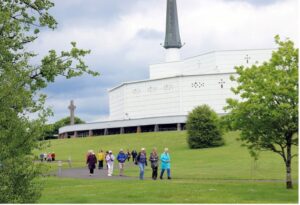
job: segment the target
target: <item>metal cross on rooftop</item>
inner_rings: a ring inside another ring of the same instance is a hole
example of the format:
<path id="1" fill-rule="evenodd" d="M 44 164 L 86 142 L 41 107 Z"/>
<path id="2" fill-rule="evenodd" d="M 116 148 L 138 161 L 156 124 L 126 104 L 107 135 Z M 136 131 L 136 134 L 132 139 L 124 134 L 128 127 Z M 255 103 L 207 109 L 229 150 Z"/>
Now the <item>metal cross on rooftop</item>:
<path id="1" fill-rule="evenodd" d="M 197 64 L 198 64 L 198 68 L 201 68 L 201 61 L 198 61 Z"/>
<path id="2" fill-rule="evenodd" d="M 252 58 L 247 54 L 245 58 L 247 64 L 248 64 L 250 59 Z"/>
<path id="3" fill-rule="evenodd" d="M 225 82 L 222 78 L 219 83 L 221 87 L 221 88 L 225 88 L 224 87 Z"/>
<path id="4" fill-rule="evenodd" d="M 76 107 L 74 104 L 74 102 L 72 99 L 68 108 L 70 111 L 70 125 L 74 125 L 75 123 L 75 115 L 74 115 Z"/>

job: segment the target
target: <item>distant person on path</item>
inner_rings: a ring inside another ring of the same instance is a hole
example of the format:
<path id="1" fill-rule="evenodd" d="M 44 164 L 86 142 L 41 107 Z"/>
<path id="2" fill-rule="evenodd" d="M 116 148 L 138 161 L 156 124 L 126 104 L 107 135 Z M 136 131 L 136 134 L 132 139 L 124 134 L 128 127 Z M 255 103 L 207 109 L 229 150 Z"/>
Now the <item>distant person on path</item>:
<path id="1" fill-rule="evenodd" d="M 117 157 L 117 159 L 119 163 L 119 176 L 123 176 L 124 169 L 126 158 L 127 160 L 127 156 L 124 152 L 123 149 L 121 149 Z"/>
<path id="2" fill-rule="evenodd" d="M 105 154 L 104 154 L 103 150 L 100 150 L 97 156 L 98 158 L 97 157 L 98 161 L 99 165 L 98 163 L 98 169 L 101 170 L 99 169 L 103 169 L 103 162 L 105 158 Z"/>
<path id="3" fill-rule="evenodd" d="M 106 151 L 105 155 L 105 159 L 104 157 L 106 164 L 106 169 L 108 169 L 108 166 L 106 158 L 109 154 L 109 151 Z"/>
<path id="4" fill-rule="evenodd" d="M 157 149 L 155 148 L 153 148 L 153 150 L 151 154 L 150 155 L 149 161 L 151 162 L 152 174 L 152 179 L 155 180 L 157 179 L 158 167 L 158 165 L 159 157 L 157 153 Z"/>
<path id="5" fill-rule="evenodd" d="M 133 163 L 134 162 L 136 161 L 137 151 L 136 150 L 132 150 L 131 154 L 133 159 Z"/>
<path id="6" fill-rule="evenodd" d="M 147 166 L 147 159 L 146 155 L 145 148 L 143 148 L 142 147 L 141 152 L 140 151 L 136 158 L 136 164 L 138 164 L 140 171 L 140 177 L 139 175 L 140 180 L 143 180 L 144 178 L 144 174 L 145 166 Z"/>
<path id="7" fill-rule="evenodd" d="M 127 149 L 127 154 L 126 152 L 127 155 L 127 159 L 129 163 L 131 157 L 131 153 L 130 153 L 129 149 Z"/>
<path id="8" fill-rule="evenodd" d="M 48 153 L 47 157 L 47 161 L 50 162 L 52 161 L 52 154 L 50 153 Z"/>
<path id="9" fill-rule="evenodd" d="M 44 160 L 47 161 L 47 156 L 48 156 L 45 152 L 44 154 Z"/>
<path id="10" fill-rule="evenodd" d="M 91 151 L 88 156 L 87 159 L 86 164 L 87 164 L 90 171 L 90 175 L 91 177 L 94 173 L 94 169 L 96 168 L 97 160 L 97 159 L 94 152 L 92 151 Z"/>
<path id="11" fill-rule="evenodd" d="M 165 148 L 164 151 L 164 153 L 162 153 L 160 158 L 161 162 L 161 170 L 160 179 L 163 179 L 163 176 L 166 169 L 167 171 L 168 179 L 171 179 L 170 167 L 170 163 L 171 159 L 170 157 L 168 148 Z"/>
<path id="12" fill-rule="evenodd" d="M 41 153 L 40 156 L 41 163 L 42 162 L 44 161 L 44 153 Z"/>
<path id="13" fill-rule="evenodd" d="M 56 156 L 54 152 L 53 151 L 51 155 L 52 161 L 55 161 L 55 158 Z"/>
<path id="14" fill-rule="evenodd" d="M 112 151 L 109 151 L 108 155 L 106 156 L 106 160 L 108 168 L 108 176 L 112 176 L 113 172 L 114 164 L 114 160 L 115 158 L 113 154 L 112 155 Z"/>

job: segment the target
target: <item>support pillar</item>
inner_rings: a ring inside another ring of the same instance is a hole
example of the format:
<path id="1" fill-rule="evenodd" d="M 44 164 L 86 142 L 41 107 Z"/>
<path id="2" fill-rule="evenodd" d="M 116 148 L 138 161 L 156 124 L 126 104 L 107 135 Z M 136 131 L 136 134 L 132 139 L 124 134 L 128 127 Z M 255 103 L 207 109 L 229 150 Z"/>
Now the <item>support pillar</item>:
<path id="1" fill-rule="evenodd" d="M 159 125 L 157 123 L 154 128 L 154 132 L 159 132 Z"/>
<path id="2" fill-rule="evenodd" d="M 89 137 L 92 137 L 93 135 L 93 130 L 89 130 Z"/>
<path id="3" fill-rule="evenodd" d="M 108 129 L 106 127 L 104 130 L 104 135 L 108 135 Z"/>
<path id="4" fill-rule="evenodd" d="M 124 128 L 125 127 L 121 127 L 120 130 L 120 134 L 124 134 L 125 133 Z"/>
<path id="5" fill-rule="evenodd" d="M 74 138 L 77 138 L 78 136 L 78 132 L 76 131 L 74 131 Z"/>
<path id="6" fill-rule="evenodd" d="M 181 125 L 179 122 L 177 125 L 177 131 L 181 131 L 182 130 Z"/>
<path id="7" fill-rule="evenodd" d="M 63 138 L 67 138 L 66 139 L 68 138 L 68 133 L 65 133 Z"/>
<path id="8" fill-rule="evenodd" d="M 137 129 L 137 133 L 141 133 L 141 126 L 138 126 Z"/>

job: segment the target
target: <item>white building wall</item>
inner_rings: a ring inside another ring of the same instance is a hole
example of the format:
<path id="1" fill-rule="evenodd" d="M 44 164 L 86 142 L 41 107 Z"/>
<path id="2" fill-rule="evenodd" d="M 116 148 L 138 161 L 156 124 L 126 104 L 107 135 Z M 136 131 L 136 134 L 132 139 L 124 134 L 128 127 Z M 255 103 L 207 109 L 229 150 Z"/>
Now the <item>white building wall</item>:
<path id="1" fill-rule="evenodd" d="M 109 118 L 110 120 L 114 120 L 122 118 L 125 114 L 124 109 L 124 86 L 122 86 L 117 89 L 116 88 L 113 92 L 109 92 L 109 108 L 110 114 Z"/>
<path id="2" fill-rule="evenodd" d="M 207 104 L 219 114 L 225 114 L 223 108 L 226 104 L 226 99 L 235 97 L 230 89 L 234 84 L 229 79 L 231 74 L 220 74 L 216 75 L 179 76 L 171 78 L 138 82 L 123 85 L 111 91 L 109 95 L 111 100 L 110 108 L 112 111 L 111 119 L 115 120 L 130 119 L 164 116 L 186 115 L 197 106 L 204 104 Z"/>
<path id="3" fill-rule="evenodd" d="M 237 86 L 229 79 L 231 74 L 235 74 L 234 66 L 243 65 L 249 67 L 254 64 L 261 64 L 265 61 L 270 60 L 272 49 L 266 50 L 254 50 L 232 51 L 225 51 L 213 52 L 188 59 L 183 61 L 160 64 L 150 66 L 150 79 L 148 80 L 126 83 L 109 91 L 110 107 L 110 120 L 136 119 L 141 118 L 165 116 L 186 115 L 198 105 L 207 104 L 219 114 L 223 114 L 226 112 L 223 109 L 226 104 L 226 98 L 238 98 L 232 93 L 231 88 Z"/>
<path id="4" fill-rule="evenodd" d="M 171 62 L 160 64 L 150 65 L 150 79 L 156 79 L 175 76 L 181 75 L 182 71 L 181 71 L 184 66 L 184 61 L 179 61 L 177 62 Z"/>
<path id="5" fill-rule="evenodd" d="M 264 49 L 260 50 L 252 50 L 232 51 L 220 51 L 216 53 L 216 63 L 217 69 L 220 73 L 233 72 L 235 66 L 243 66 L 248 67 L 252 65 L 260 65 L 264 62 L 269 60 L 271 57 L 273 49 L 268 49 L 262 50 Z"/>
<path id="6" fill-rule="evenodd" d="M 243 65 L 244 66 L 249 66 L 254 64 L 259 65 L 265 61 L 270 59 L 273 49 L 262 49 L 260 50 L 254 50 L 220 51 L 212 52 L 186 59 L 182 61 L 175 62 L 150 65 L 150 79 L 156 79 L 175 76 L 184 75 L 196 75 L 209 74 L 222 73 L 235 72 L 234 67 Z"/>
<path id="7" fill-rule="evenodd" d="M 219 114 L 224 114 L 225 112 L 223 109 L 226 104 L 226 98 L 238 98 L 231 92 L 231 87 L 235 87 L 234 82 L 230 81 L 230 74 L 220 74 L 218 75 L 209 75 L 199 76 L 183 77 L 181 84 L 181 96 L 182 100 L 181 113 L 186 115 L 196 107 L 200 105 L 207 104 L 215 111 Z"/>
<path id="8" fill-rule="evenodd" d="M 179 93 L 178 78 L 171 78 L 173 79 L 168 79 L 153 81 L 149 81 L 134 83 L 126 85 L 125 104 L 125 111 L 128 115 L 130 119 L 149 117 L 160 116 L 167 116 L 174 115 L 179 112 Z"/>

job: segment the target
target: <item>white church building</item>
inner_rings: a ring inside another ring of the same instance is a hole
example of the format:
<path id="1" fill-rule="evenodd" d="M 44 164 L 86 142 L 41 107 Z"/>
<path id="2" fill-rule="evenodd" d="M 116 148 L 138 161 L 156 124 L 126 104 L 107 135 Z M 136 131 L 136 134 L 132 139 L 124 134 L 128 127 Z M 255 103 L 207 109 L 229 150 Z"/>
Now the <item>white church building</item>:
<path id="1" fill-rule="evenodd" d="M 226 50 L 209 52 L 185 59 L 181 59 L 180 54 L 180 50 L 182 46 L 179 29 L 176 0 L 167 0 L 167 11 L 165 41 L 164 46 L 166 54 L 165 62 L 157 64 L 151 65 L 149 69 L 150 79 L 130 82 L 125 82 L 109 90 L 109 118 L 105 121 L 93 123 L 66 126 L 59 129 L 60 138 L 127 133 L 172 130 L 180 130 L 184 129 L 185 124 L 188 113 L 196 107 L 200 105 L 207 104 L 220 115 L 226 114 L 223 109 L 226 104 L 226 98 L 237 98 L 230 89 L 236 86 L 234 82 L 230 80 L 230 76 L 235 74 L 235 66 L 244 66 L 248 67 L 255 64 L 259 65 L 270 59 L 273 49 L 262 49 Z"/>

